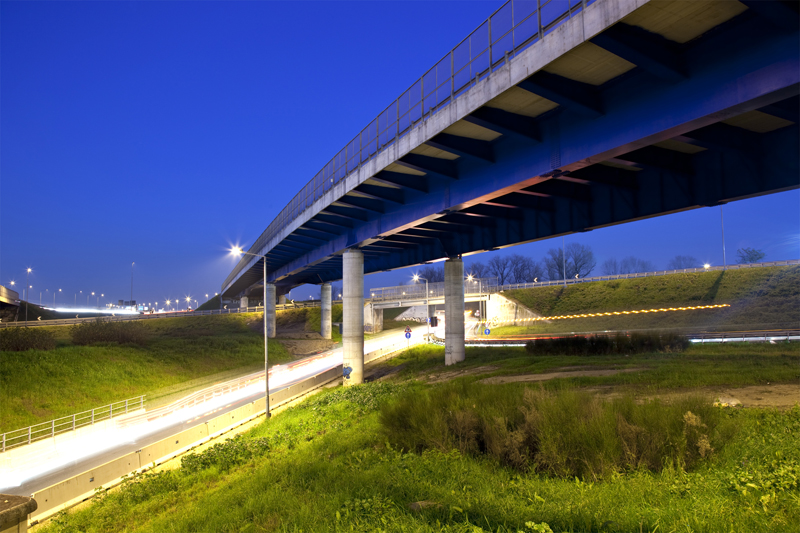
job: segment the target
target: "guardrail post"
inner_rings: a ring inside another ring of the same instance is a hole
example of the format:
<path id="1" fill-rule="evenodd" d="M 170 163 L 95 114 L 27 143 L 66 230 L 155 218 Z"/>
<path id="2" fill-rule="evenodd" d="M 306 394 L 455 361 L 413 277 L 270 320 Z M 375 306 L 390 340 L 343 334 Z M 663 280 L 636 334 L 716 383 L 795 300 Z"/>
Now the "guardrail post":
<path id="1" fill-rule="evenodd" d="M 6 440 L 6 435 L 5 432 L 2 436 L 2 451 L 4 454 L 6 446 L 6 444 L 5 446 Z"/>
<path id="2" fill-rule="evenodd" d="M 55 435 L 55 420 L 52 420 L 51 423 L 51 433 L 54 438 Z"/>
<path id="3" fill-rule="evenodd" d="M 93 425 L 95 420 L 95 409 L 92 409 L 91 414 L 91 425 Z"/>
<path id="4" fill-rule="evenodd" d="M 31 428 L 29 425 L 28 430 L 28 444 L 31 444 Z"/>
<path id="5" fill-rule="evenodd" d="M 76 427 L 76 416 L 74 413 L 72 416 L 72 430 L 74 431 Z"/>
<path id="6" fill-rule="evenodd" d="M 127 415 L 128 411 L 128 401 L 126 398 L 125 403 L 125 412 Z"/>

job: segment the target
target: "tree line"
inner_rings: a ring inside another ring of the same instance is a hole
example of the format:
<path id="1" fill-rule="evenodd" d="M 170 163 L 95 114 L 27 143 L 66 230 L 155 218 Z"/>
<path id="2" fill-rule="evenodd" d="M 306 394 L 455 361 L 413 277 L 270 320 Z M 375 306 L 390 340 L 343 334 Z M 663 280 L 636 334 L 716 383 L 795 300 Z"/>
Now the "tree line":
<path id="1" fill-rule="evenodd" d="M 551 248 L 540 262 L 529 257 L 518 254 L 492 257 L 488 262 L 477 261 L 465 266 L 465 273 L 476 278 L 497 278 L 498 284 L 526 283 L 590 277 L 597 265 L 594 254 L 590 246 L 578 243 L 571 243 L 563 248 Z M 654 271 L 658 268 L 653 262 L 632 256 L 620 259 L 611 258 L 601 263 L 599 275 L 615 275 Z M 677 255 L 668 262 L 666 270 L 678 270 L 703 267 L 702 263 L 694 257 L 686 255 Z M 431 283 L 444 281 L 444 266 L 427 265 L 419 270 L 419 276 Z M 743 248 L 736 251 L 739 264 L 760 262 L 766 255 L 763 251 L 750 248 Z"/>

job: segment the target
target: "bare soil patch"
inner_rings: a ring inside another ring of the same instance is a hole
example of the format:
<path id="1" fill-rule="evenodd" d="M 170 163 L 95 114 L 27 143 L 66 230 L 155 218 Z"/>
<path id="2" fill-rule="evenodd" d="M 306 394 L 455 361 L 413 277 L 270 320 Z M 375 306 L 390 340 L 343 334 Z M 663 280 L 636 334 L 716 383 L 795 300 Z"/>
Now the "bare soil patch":
<path id="1" fill-rule="evenodd" d="M 585 367 L 565 367 L 553 372 L 534 374 L 515 375 L 505 376 L 494 376 L 482 380 L 478 383 L 495 384 L 499 384 L 517 382 L 536 382 L 559 378 L 584 377 L 601 377 L 613 375 L 620 373 L 625 373 L 642 371 L 642 368 L 607 369 L 585 369 Z"/>
<path id="2" fill-rule="evenodd" d="M 659 393 L 648 393 L 641 397 L 650 399 L 657 398 L 667 401 L 688 394 L 698 394 L 706 396 L 726 407 L 747 407 L 788 409 L 800 403 L 800 383 L 775 383 L 749 386 L 736 388 L 724 387 L 703 387 L 684 390 Z M 590 387 L 585 390 L 609 399 L 622 396 L 630 387 L 623 385 L 608 385 L 606 386 Z"/>
<path id="3" fill-rule="evenodd" d="M 335 346 L 335 342 L 331 340 L 321 338 L 319 334 L 314 334 L 317 338 L 299 338 L 285 339 L 281 338 L 281 342 L 290 354 L 294 356 L 302 356 L 311 355 L 328 350 Z"/>
<path id="4" fill-rule="evenodd" d="M 465 368 L 463 369 L 437 373 L 435 374 L 431 373 L 426 376 L 426 381 L 429 383 L 440 383 L 457 378 L 474 375 L 484 374 L 496 371 L 501 367 L 495 366 L 479 366 L 481 367 Z"/>

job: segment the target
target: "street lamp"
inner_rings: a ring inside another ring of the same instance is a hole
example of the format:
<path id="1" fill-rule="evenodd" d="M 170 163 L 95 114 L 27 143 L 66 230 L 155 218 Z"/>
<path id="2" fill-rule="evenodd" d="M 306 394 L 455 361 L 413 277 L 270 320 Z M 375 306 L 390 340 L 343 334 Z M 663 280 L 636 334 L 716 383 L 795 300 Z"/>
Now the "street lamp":
<path id="1" fill-rule="evenodd" d="M 132 262 L 131 265 L 131 283 L 130 302 L 131 302 L 130 305 L 133 306 L 133 300 L 132 296 L 133 286 L 133 267 L 135 263 L 136 262 Z"/>
<path id="2" fill-rule="evenodd" d="M 171 302 L 172 301 L 168 299 L 165 301 L 167 308 L 167 312 L 169 312 L 169 306 Z"/>
<path id="3" fill-rule="evenodd" d="M 417 274 L 413 274 L 413 281 L 417 282 L 421 279 L 425 280 L 426 294 L 426 315 L 430 315 L 429 303 L 428 279 L 421 277 Z M 427 342 L 430 342 L 430 316 L 426 316 L 427 330 Z"/>
<path id="4" fill-rule="evenodd" d="M 468 281 L 472 281 L 474 283 L 478 282 L 479 288 L 479 312 L 481 316 L 479 321 L 484 320 L 485 316 L 482 307 L 483 307 L 482 294 L 482 279 L 474 279 L 472 274 L 469 274 L 467 278 Z"/>
<path id="5" fill-rule="evenodd" d="M 56 292 L 55 289 L 53 294 L 54 296 L 54 308 L 56 304 Z M 58 289 L 58 292 L 62 292 L 62 289 Z"/>
<path id="6" fill-rule="evenodd" d="M 263 276 L 264 298 L 264 311 L 263 315 L 264 323 L 264 341 L 265 373 L 265 417 L 270 418 L 269 397 L 269 385 L 268 362 L 268 334 L 267 311 L 266 300 L 267 302 L 267 258 L 263 255 L 244 251 L 239 247 L 235 247 L 231 250 L 231 254 L 237 257 L 244 254 L 259 257 L 263 260 Z"/>
<path id="7" fill-rule="evenodd" d="M 28 312 L 28 305 L 30 289 L 29 283 L 29 274 L 30 274 L 32 270 L 31 268 L 27 268 L 26 273 L 26 285 L 27 289 L 26 302 L 26 312 L 25 325 L 27 328 Z"/>
<path id="8" fill-rule="evenodd" d="M 187 311 L 189 310 L 190 304 L 192 300 L 191 297 L 186 297 L 185 299 L 187 303 Z"/>

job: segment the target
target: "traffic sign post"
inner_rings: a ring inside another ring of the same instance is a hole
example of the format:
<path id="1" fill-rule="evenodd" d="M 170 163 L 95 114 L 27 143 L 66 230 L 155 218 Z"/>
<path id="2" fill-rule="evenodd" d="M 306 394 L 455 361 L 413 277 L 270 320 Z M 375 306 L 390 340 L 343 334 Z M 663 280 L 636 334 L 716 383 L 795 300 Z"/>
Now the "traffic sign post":
<path id="1" fill-rule="evenodd" d="M 410 348 L 411 329 L 408 325 L 405 330 L 405 331 L 404 335 L 407 340 L 407 349 Z"/>
<path id="2" fill-rule="evenodd" d="M 490 333 L 490 329 L 486 328 L 484 331 L 484 334 L 488 336 Z"/>

